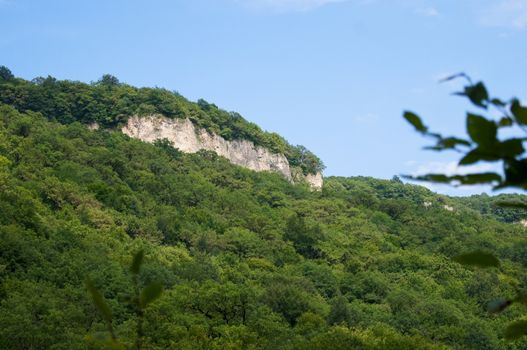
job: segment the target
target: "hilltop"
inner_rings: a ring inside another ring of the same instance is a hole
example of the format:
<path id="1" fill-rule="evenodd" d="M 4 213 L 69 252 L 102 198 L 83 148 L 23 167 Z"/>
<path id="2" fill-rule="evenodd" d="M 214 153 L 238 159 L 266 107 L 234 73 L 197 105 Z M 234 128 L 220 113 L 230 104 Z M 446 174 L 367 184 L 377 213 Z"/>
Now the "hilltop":
<path id="1" fill-rule="evenodd" d="M 125 129 L 129 135 L 152 141 L 156 139 L 156 135 L 168 137 L 176 146 L 185 151 L 190 150 L 194 152 L 200 149 L 215 150 L 237 164 L 247 166 L 254 170 L 277 170 L 290 180 L 301 181 L 315 176 L 321 178 L 321 172 L 324 168 L 322 161 L 303 146 L 293 146 L 278 134 L 266 132 L 253 123 L 249 122 L 236 112 L 227 112 L 202 99 L 195 103 L 189 101 L 179 94 L 160 88 L 138 88 L 122 83 L 115 76 L 105 75 L 95 83 L 89 84 L 76 81 L 58 80 L 52 77 L 38 77 L 30 81 L 14 77 L 7 67 L 0 67 L 1 84 L 0 95 L 0 103 L 11 105 L 21 112 L 34 111 L 40 112 L 49 119 L 65 123 L 80 122 L 95 128 L 101 127 L 116 130 Z M 155 130 L 146 136 L 133 126 L 139 123 L 142 127 L 153 129 L 162 124 L 167 130 Z M 190 123 L 191 130 L 178 136 L 178 122 L 183 123 Z M 198 136 L 199 145 L 186 145 L 190 134 Z M 221 150 L 230 146 L 236 150 L 230 152 Z M 237 147 L 240 141 L 245 141 L 245 147 Z M 321 179 L 313 186 L 320 188 Z M 244 158 L 254 158 L 248 160 L 244 162 Z"/>

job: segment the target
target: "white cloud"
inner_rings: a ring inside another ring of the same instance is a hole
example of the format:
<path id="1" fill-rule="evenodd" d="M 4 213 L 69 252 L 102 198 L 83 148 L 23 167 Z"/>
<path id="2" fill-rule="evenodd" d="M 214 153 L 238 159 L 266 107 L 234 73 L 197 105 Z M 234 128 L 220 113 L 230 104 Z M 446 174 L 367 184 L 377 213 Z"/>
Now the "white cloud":
<path id="1" fill-rule="evenodd" d="M 460 186 L 454 187 L 449 185 L 443 184 L 424 182 L 411 182 L 411 183 L 425 187 L 429 189 L 430 191 L 451 196 L 468 196 L 476 194 L 480 194 L 485 193 L 490 195 L 494 195 L 499 193 L 503 193 L 505 191 L 493 191 L 491 185 L 482 185 Z"/>
<path id="2" fill-rule="evenodd" d="M 456 161 L 452 161 L 448 162 L 440 161 L 420 162 L 412 160 L 404 163 L 405 167 L 416 169 L 410 173 L 415 176 L 433 173 L 445 174 L 449 176 L 456 175 L 462 175 L 471 173 L 488 172 L 494 172 L 501 173 L 498 163 L 485 163 L 466 166 L 458 166 Z M 458 186 L 454 187 L 446 184 L 416 181 L 418 182 L 410 181 L 411 182 L 426 187 L 434 192 L 452 195 L 464 196 L 486 192 L 487 193 L 493 193 L 491 185 L 472 185 Z"/>
<path id="3" fill-rule="evenodd" d="M 332 3 L 336 3 L 350 1 L 348 0 L 237 0 L 238 2 L 243 4 L 249 7 L 259 9 L 269 9 L 281 12 L 290 12 L 307 11 L 319 7 Z"/>
<path id="4" fill-rule="evenodd" d="M 412 175 L 415 176 L 430 174 L 443 174 L 448 176 L 459 175 L 464 175 L 472 173 L 494 172 L 501 173 L 498 163 L 486 163 L 463 166 L 459 166 L 457 161 L 444 162 L 438 161 L 432 161 L 418 164 Z M 488 185 L 467 186 L 456 186 L 454 191 L 449 192 L 452 193 L 459 192 L 460 195 L 463 192 L 478 193 L 491 190 L 492 186 Z M 420 184 L 423 185 L 433 191 L 443 193 L 448 193 L 448 187 L 452 190 L 451 186 L 443 184 L 429 183 L 425 182 Z"/>
<path id="5" fill-rule="evenodd" d="M 519 30 L 527 27 L 527 0 L 502 0 L 496 4 L 484 10 L 481 16 L 481 23 L 487 26 L 513 28 Z"/>
<path id="6" fill-rule="evenodd" d="M 498 164 L 493 164 L 489 163 L 479 164 L 464 166 L 458 166 L 456 161 L 445 162 L 437 161 L 430 161 L 432 162 L 419 163 L 413 175 L 421 175 L 429 173 L 441 173 L 449 176 L 456 175 L 463 175 L 471 173 L 484 172 L 500 172 Z"/>

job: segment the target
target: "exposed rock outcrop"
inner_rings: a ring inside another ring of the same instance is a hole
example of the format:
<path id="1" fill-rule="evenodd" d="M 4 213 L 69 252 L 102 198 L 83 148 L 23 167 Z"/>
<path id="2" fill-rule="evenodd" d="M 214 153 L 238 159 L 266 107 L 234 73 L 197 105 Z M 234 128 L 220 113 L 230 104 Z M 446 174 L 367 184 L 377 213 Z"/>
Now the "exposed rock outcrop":
<path id="1" fill-rule="evenodd" d="M 307 174 L 305 177 L 305 181 L 309 184 L 312 189 L 318 190 L 322 189 L 323 184 L 323 180 L 322 173 L 320 172 L 315 173 L 317 174 Z"/>
<path id="2" fill-rule="evenodd" d="M 129 118 L 127 124 L 122 128 L 122 132 L 131 137 L 140 139 L 146 142 L 153 142 L 160 139 L 167 139 L 172 142 L 174 146 L 183 152 L 194 153 L 200 150 L 210 150 L 226 158 L 233 163 L 257 171 L 272 171 L 282 174 L 289 182 L 293 180 L 289 163 L 285 155 L 273 153 L 263 147 L 255 145 L 253 142 L 245 140 L 235 140 L 229 141 L 216 134 L 210 133 L 204 129 L 197 128 L 189 119 L 172 119 L 157 115 L 142 117 L 134 116 Z M 321 173 L 306 175 L 305 180 L 314 189 L 321 189 L 323 181 Z"/>
<path id="3" fill-rule="evenodd" d="M 89 124 L 88 125 L 88 129 L 94 131 L 98 130 L 99 128 L 99 124 L 97 122 L 93 122 Z"/>
<path id="4" fill-rule="evenodd" d="M 454 210 L 455 209 L 451 206 L 447 205 L 443 205 L 443 208 L 448 211 L 453 212 Z"/>

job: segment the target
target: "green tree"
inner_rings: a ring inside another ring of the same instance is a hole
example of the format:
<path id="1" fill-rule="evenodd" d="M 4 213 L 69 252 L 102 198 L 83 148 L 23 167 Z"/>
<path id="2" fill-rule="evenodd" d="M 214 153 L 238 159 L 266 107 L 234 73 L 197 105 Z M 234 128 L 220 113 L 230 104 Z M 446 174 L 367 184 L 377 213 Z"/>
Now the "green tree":
<path id="1" fill-rule="evenodd" d="M 344 323 L 348 325 L 351 321 L 351 311 L 350 311 L 347 299 L 343 295 L 338 295 L 331 300 L 331 307 L 330 312 L 328 316 L 328 323 L 331 325 Z"/>
<path id="2" fill-rule="evenodd" d="M 297 214 L 292 216 L 291 216 L 287 223 L 286 231 L 283 237 L 287 240 L 292 241 L 294 246 L 298 253 L 308 258 L 316 258 L 320 256 L 320 251 L 316 245 L 318 241 L 322 239 L 322 232 L 320 226 L 318 225 L 309 226 L 303 217 Z"/>
<path id="3" fill-rule="evenodd" d="M 102 79 L 98 80 L 96 84 L 108 87 L 116 86 L 120 84 L 119 79 L 114 76 L 109 74 L 105 74 L 100 78 Z"/>
<path id="4" fill-rule="evenodd" d="M 14 75 L 12 73 L 8 68 L 4 66 L 0 66 L 0 81 L 9 81 L 13 79 L 14 79 Z"/>

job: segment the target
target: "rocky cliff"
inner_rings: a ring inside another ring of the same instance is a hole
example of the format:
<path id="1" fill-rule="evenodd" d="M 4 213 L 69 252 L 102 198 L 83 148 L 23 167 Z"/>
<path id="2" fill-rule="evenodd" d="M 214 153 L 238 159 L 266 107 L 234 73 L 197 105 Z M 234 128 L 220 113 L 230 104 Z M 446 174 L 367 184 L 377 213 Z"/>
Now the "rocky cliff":
<path id="1" fill-rule="evenodd" d="M 172 142 L 174 146 L 183 152 L 194 153 L 200 150 L 210 150 L 226 158 L 233 163 L 257 171 L 273 171 L 281 174 L 290 181 L 294 181 L 288 159 L 282 154 L 271 153 L 268 149 L 255 145 L 252 141 L 242 140 L 235 140 L 229 141 L 216 134 L 210 133 L 203 129 L 198 128 L 188 119 L 171 119 L 158 115 L 143 117 L 130 117 L 126 125 L 122 128 L 122 132 L 128 136 L 140 139 L 146 142 L 152 142 L 159 139 L 167 139 Z M 309 174 L 303 178 L 313 189 L 321 189 L 323 184 L 322 173 Z"/>

